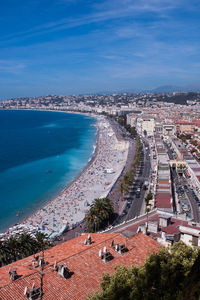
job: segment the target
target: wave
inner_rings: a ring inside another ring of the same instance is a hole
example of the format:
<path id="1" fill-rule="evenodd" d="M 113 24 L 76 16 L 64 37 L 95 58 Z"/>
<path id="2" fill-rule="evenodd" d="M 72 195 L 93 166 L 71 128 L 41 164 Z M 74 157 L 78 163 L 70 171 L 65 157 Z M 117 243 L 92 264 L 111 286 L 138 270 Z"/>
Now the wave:
<path id="1" fill-rule="evenodd" d="M 49 123 L 49 124 L 44 125 L 39 128 L 60 128 L 62 127 L 57 124 L 53 123 Z"/>

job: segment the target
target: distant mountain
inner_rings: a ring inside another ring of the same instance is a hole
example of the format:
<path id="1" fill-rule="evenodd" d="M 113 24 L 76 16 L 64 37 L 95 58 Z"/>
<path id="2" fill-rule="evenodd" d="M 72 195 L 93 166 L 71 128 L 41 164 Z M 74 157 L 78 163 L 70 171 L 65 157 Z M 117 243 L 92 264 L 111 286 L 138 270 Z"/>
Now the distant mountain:
<path id="1" fill-rule="evenodd" d="M 181 87 L 170 85 L 164 85 L 166 86 L 161 86 L 154 89 L 150 90 L 151 93 L 166 93 L 179 92 L 183 91 Z"/>
<path id="2" fill-rule="evenodd" d="M 200 85 L 193 85 L 181 86 L 168 85 L 164 86 L 161 86 L 157 88 L 153 89 L 147 92 L 154 93 L 164 93 L 181 92 L 199 92 L 200 90 Z"/>
<path id="3" fill-rule="evenodd" d="M 161 86 L 154 89 L 140 89 L 136 88 L 128 89 L 115 90 L 109 91 L 105 91 L 97 93 L 98 94 L 112 94 L 131 93 L 135 94 L 144 93 L 153 93 L 151 94 L 158 93 L 163 93 L 182 92 L 200 92 L 200 84 L 198 85 L 189 85 L 185 86 L 167 85 Z"/>

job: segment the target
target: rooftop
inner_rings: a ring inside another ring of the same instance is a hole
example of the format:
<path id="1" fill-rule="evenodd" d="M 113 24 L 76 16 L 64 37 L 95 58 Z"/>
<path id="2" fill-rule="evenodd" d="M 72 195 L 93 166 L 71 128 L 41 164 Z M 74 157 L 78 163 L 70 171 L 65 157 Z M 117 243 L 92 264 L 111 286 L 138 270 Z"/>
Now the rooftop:
<path id="1" fill-rule="evenodd" d="M 140 233 L 128 239 L 120 233 L 90 234 L 92 242 L 89 246 L 84 244 L 85 239 L 87 239 L 87 235 L 83 235 L 45 251 L 45 261 L 47 264 L 44 269 L 44 294 L 43 299 L 85 299 L 90 294 L 99 289 L 103 272 L 114 273 L 115 266 L 123 264 L 128 267 L 133 264 L 137 266 L 143 264 L 150 253 L 157 252 L 161 245 L 151 238 Z M 40 277 L 40 268 L 32 265 L 33 255 L 24 259 L 0 268 L 0 300 L 28 299 L 24 294 L 25 287 L 31 288 L 34 282 L 35 287 L 39 287 Z M 59 275 L 54 266 L 55 260 L 57 265 L 63 264 L 69 269 L 71 276 L 66 279 Z M 99 255 L 99 251 L 105 247 L 112 257 L 111 261 L 104 263 Z M 123 254 L 116 252 L 112 244 L 125 244 L 128 251 Z M 14 268 L 16 269 L 19 278 L 13 281 L 10 280 L 8 272 Z"/>

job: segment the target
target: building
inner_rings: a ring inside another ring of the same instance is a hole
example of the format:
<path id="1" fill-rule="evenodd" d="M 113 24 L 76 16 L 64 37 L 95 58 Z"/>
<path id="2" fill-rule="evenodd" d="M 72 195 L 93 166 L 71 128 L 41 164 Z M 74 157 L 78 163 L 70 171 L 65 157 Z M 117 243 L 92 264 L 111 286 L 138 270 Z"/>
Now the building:
<path id="1" fill-rule="evenodd" d="M 171 124 L 163 124 L 163 134 L 166 135 L 175 135 L 176 131 L 176 129 L 175 125 Z"/>
<path id="2" fill-rule="evenodd" d="M 142 133 L 143 135 L 145 131 L 147 135 L 148 136 L 149 136 L 153 134 L 155 127 L 155 123 L 154 119 L 150 118 L 144 118 L 142 122 Z"/>
<path id="3" fill-rule="evenodd" d="M 196 246 L 200 247 L 200 224 L 190 221 L 188 221 L 185 217 L 177 215 L 164 209 L 155 209 L 148 213 L 149 214 L 142 215 L 110 229 L 106 232 L 120 232 L 125 235 L 132 236 L 139 232 L 146 234 L 152 238 L 156 240 L 164 246 L 168 246 L 173 244 L 175 242 L 181 241 L 190 246 Z"/>
<path id="4" fill-rule="evenodd" d="M 95 291 L 100 289 L 100 284 L 103 272 L 114 273 L 117 265 L 124 265 L 128 267 L 132 264 L 138 266 L 144 263 L 149 254 L 153 252 L 157 252 L 161 246 L 158 242 L 141 233 L 129 238 L 120 233 L 98 233 L 89 235 L 86 234 L 44 251 L 44 261 L 40 253 L 36 256 L 31 256 L 6 266 L 0 268 L 0 299 L 3 300 L 39 299 L 37 295 L 39 291 L 41 277 L 40 272 L 42 263 L 44 267 L 43 286 L 43 300 L 59 299 L 62 300 L 72 299 L 77 300 L 84 299 Z"/>
<path id="5" fill-rule="evenodd" d="M 169 158 L 162 140 L 158 134 L 156 134 L 155 137 L 155 147 L 157 158 L 157 181 L 155 187 L 155 197 L 154 195 L 155 201 L 154 206 L 158 208 L 164 209 L 167 211 L 173 212 L 173 201 L 171 188 L 170 169 L 169 162 Z"/>

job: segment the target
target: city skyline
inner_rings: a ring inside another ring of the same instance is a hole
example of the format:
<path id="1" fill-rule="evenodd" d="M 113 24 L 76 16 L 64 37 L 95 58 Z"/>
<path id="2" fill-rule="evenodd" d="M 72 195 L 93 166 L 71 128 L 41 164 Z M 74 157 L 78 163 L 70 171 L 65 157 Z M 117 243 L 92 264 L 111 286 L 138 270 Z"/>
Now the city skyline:
<path id="1" fill-rule="evenodd" d="M 142 0 L 138 1 L 128 0 L 91 1 L 73 0 L 54 0 L 50 3 L 45 0 L 41 1 L 17 1 L 9 0 L 1 6 L 1 12 L 0 65 L 0 78 L 1 82 L 0 95 L 1 100 L 12 97 L 35 96 L 46 94 L 68 94 L 93 93 L 113 90 L 117 91 L 124 90 L 152 89 L 164 85 L 172 85 L 182 86 L 194 84 L 198 84 L 199 70 L 199 14 L 200 4 L 195 0 L 191 2 L 187 0 L 174 2 L 170 0 L 159 1 L 155 0 Z"/>

